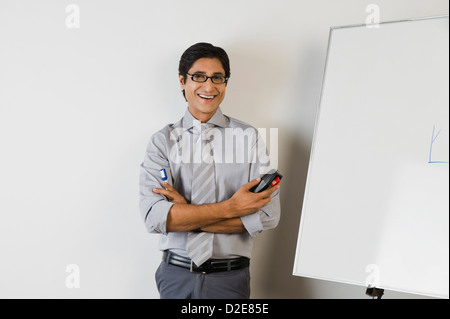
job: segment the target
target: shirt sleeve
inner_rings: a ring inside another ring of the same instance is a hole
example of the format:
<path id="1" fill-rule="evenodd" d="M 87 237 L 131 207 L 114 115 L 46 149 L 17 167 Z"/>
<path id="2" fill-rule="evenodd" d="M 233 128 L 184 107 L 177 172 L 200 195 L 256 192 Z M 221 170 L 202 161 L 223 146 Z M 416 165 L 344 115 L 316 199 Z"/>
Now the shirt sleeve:
<path id="1" fill-rule="evenodd" d="M 153 188 L 163 188 L 160 173 L 161 168 L 166 170 L 170 182 L 172 182 L 169 174 L 170 170 L 164 134 L 161 131 L 152 136 L 148 144 L 144 160 L 140 167 L 139 190 L 140 188 L 140 211 L 141 215 L 144 220 L 148 232 L 153 233 L 167 234 L 166 227 L 167 216 L 173 204 L 167 200 L 165 196 L 153 192 Z"/>
<path id="2" fill-rule="evenodd" d="M 281 210 L 280 209 L 279 190 L 272 194 L 272 198 L 270 202 L 259 211 L 253 214 L 242 217 L 240 218 L 243 224 L 250 236 L 254 237 L 261 232 L 265 230 L 273 229 L 278 225 L 280 217 Z"/>
<path id="3" fill-rule="evenodd" d="M 281 213 L 280 200 L 280 190 L 278 190 L 272 194 L 271 201 L 259 211 L 253 214 L 247 216 L 241 217 L 241 221 L 252 238 L 262 231 L 276 228 L 279 222 Z M 274 168 L 271 165 L 266 146 L 263 140 L 259 134 L 257 134 L 257 138 L 253 146 L 252 151 L 255 156 L 256 161 L 250 167 L 250 181 L 261 176 L 265 173 Z"/>

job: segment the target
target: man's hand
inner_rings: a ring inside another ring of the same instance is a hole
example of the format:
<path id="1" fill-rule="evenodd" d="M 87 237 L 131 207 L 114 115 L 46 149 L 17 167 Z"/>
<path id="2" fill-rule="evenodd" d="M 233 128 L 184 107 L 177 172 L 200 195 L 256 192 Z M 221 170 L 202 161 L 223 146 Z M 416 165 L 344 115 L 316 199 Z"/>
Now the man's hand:
<path id="1" fill-rule="evenodd" d="M 268 204 L 271 200 L 271 195 L 279 189 L 280 185 L 277 185 L 259 193 L 250 192 L 250 189 L 258 184 L 261 180 L 261 178 L 258 178 L 240 187 L 236 193 L 227 201 L 230 206 L 231 212 L 234 215 L 231 217 L 240 217 L 244 216 L 249 215 L 258 211 L 264 206 Z"/>
<path id="2" fill-rule="evenodd" d="M 153 192 L 159 194 L 165 195 L 169 201 L 178 204 L 187 204 L 187 202 L 184 197 L 177 192 L 171 185 L 164 181 L 163 186 L 167 189 L 157 188 L 153 189 Z"/>
<path id="3" fill-rule="evenodd" d="M 258 184 L 262 179 L 258 178 L 240 187 L 230 199 L 218 203 L 198 205 L 188 205 L 184 197 L 179 194 L 170 184 L 164 183 L 165 189 L 157 188 L 153 189 L 154 193 L 165 195 L 169 201 L 176 203 L 170 209 L 167 218 L 167 222 L 166 226 L 167 232 L 184 232 L 194 230 L 201 228 L 205 231 L 227 233 L 237 233 L 245 231 L 239 217 L 241 217 L 255 213 L 270 202 L 272 193 L 279 189 L 279 184 L 260 193 L 253 193 L 249 190 Z"/>

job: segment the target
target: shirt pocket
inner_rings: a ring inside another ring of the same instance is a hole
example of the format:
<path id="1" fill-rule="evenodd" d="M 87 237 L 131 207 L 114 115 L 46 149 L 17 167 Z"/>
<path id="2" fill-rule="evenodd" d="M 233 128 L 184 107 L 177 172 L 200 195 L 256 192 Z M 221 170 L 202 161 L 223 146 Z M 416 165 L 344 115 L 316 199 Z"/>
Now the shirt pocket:
<path id="1" fill-rule="evenodd" d="M 223 163 L 215 165 L 216 172 L 216 188 L 218 191 L 218 200 L 223 201 L 228 199 L 232 197 L 237 190 L 243 185 L 249 182 L 250 170 L 250 165 L 246 163 Z"/>

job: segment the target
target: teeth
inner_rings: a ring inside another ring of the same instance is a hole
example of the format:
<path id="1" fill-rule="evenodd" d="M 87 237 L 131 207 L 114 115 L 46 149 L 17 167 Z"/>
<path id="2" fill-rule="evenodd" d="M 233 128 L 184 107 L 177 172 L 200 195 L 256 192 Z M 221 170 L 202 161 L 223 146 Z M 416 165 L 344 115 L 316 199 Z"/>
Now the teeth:
<path id="1" fill-rule="evenodd" d="M 199 95 L 201 97 L 207 99 L 212 99 L 215 97 L 213 96 Z"/>

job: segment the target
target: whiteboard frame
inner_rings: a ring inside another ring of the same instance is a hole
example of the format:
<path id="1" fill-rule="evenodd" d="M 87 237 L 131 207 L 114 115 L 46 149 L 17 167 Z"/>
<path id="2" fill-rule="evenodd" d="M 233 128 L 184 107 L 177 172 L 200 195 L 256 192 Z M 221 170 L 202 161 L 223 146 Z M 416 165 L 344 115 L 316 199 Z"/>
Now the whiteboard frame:
<path id="1" fill-rule="evenodd" d="M 293 275 L 308 278 L 335 282 L 354 285 L 362 287 L 362 285 L 358 282 L 341 278 L 337 278 L 331 279 L 315 275 L 305 274 L 301 272 L 297 272 L 297 268 L 299 261 L 299 249 L 302 238 L 304 227 L 304 220 L 303 216 L 310 188 L 311 164 L 314 157 L 316 142 L 318 124 L 320 120 L 320 117 L 325 81 L 329 64 L 331 42 L 333 37 L 333 31 L 341 29 L 346 29 L 364 27 L 376 25 L 381 25 L 408 22 L 449 18 L 449 15 L 440 15 L 436 16 L 431 16 L 389 21 L 385 21 L 375 24 L 367 24 L 365 23 L 330 27 L 327 47 L 327 51 L 321 86 L 319 101 L 317 109 L 311 149 L 304 194 L 302 206 L 300 222 L 294 263 L 293 268 Z M 425 296 L 440 298 L 448 298 L 448 296 L 429 294 L 425 294 L 422 292 L 407 290 L 386 286 L 379 288 L 406 293 L 410 293 Z"/>

